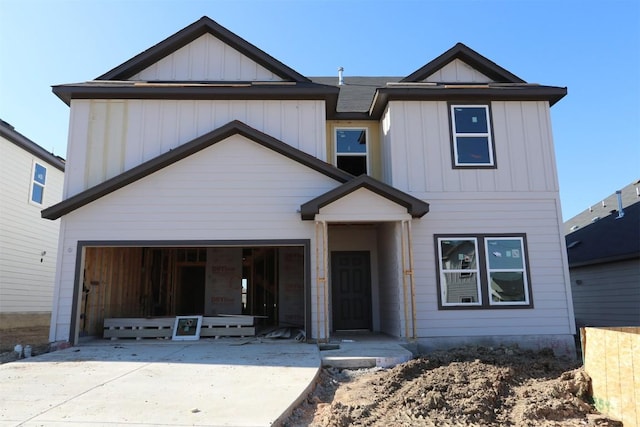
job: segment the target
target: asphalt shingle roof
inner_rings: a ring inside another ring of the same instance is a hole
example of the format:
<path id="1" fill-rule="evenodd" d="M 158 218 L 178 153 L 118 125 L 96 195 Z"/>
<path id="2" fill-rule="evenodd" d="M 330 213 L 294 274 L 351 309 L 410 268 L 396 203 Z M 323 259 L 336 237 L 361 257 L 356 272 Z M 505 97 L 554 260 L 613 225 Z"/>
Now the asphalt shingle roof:
<path id="1" fill-rule="evenodd" d="M 332 85 L 340 88 L 340 92 L 337 107 L 337 112 L 368 112 L 371 106 L 375 92 L 377 88 L 385 87 L 388 82 L 398 82 L 404 77 L 355 77 L 347 76 L 343 78 L 344 85 L 338 85 L 338 76 L 332 77 L 310 77 L 313 83 L 328 85 Z"/>
<path id="2" fill-rule="evenodd" d="M 638 257 L 640 258 L 640 197 L 638 193 L 640 189 L 640 180 L 626 186 L 621 190 L 622 208 L 624 215 L 619 215 L 618 196 L 614 193 L 564 223 L 564 229 L 566 238 L 569 266 L 576 266 L 628 259 Z"/>

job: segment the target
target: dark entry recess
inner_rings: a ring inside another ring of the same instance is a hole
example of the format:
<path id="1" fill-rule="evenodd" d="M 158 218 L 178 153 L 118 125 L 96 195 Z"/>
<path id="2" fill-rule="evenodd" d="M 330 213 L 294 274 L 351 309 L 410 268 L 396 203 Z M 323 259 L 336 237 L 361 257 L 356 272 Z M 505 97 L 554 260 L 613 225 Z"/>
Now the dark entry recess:
<path id="1" fill-rule="evenodd" d="M 353 251 L 341 252 L 332 252 L 331 262 L 333 329 L 337 331 L 342 330 L 371 330 L 372 323 L 371 318 L 371 288 L 370 255 L 368 251 Z"/>
<path id="2" fill-rule="evenodd" d="M 195 314 L 200 315 L 204 313 L 205 290 L 205 266 L 180 266 L 179 303 L 179 307 L 177 311 L 177 315 L 190 315 Z"/>

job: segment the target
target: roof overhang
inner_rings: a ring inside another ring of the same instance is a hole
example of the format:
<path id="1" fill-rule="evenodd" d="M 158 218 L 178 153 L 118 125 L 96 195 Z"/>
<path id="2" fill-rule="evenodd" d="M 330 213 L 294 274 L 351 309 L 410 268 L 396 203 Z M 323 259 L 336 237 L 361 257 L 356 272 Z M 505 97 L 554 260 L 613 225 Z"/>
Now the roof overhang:
<path id="1" fill-rule="evenodd" d="M 69 105 L 73 99 L 166 99 L 189 100 L 323 100 L 327 102 L 327 110 L 335 111 L 339 92 L 339 88 L 332 86 L 310 83 L 280 82 L 225 82 L 221 83 L 173 82 L 169 83 L 155 82 L 111 82 L 93 81 L 91 82 L 53 86 L 52 90 L 62 101 Z"/>
<path id="2" fill-rule="evenodd" d="M 48 163 L 57 169 L 64 172 L 65 170 L 65 160 L 49 152 L 33 141 L 18 132 L 10 125 L 0 119 L 0 136 L 6 139 L 34 156 L 35 156 Z"/>
<path id="3" fill-rule="evenodd" d="M 304 220 L 314 220 L 322 208 L 342 198 L 346 197 L 357 190 L 362 188 L 366 189 L 399 205 L 405 207 L 408 214 L 414 218 L 419 218 L 425 215 L 429 210 L 429 204 L 421 200 L 366 175 L 361 175 L 303 204 L 300 208 L 301 218 Z"/>
<path id="4" fill-rule="evenodd" d="M 488 84 L 463 85 L 459 84 L 435 84 L 426 83 L 422 84 L 409 84 L 405 86 L 401 84 L 377 89 L 370 110 L 370 117 L 380 118 L 389 101 L 528 101 L 548 101 L 552 106 L 567 94 L 567 88 L 561 87 L 526 84 L 522 85 L 492 83 Z"/>

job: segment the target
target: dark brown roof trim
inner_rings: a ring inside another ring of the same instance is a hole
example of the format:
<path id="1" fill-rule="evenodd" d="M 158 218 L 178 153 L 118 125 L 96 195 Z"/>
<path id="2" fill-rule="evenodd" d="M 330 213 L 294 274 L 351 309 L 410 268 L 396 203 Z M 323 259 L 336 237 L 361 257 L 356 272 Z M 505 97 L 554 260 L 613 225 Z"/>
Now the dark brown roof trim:
<path id="1" fill-rule="evenodd" d="M 345 182 L 352 179 L 351 175 L 337 168 L 251 127 L 239 121 L 235 120 L 213 131 L 199 137 L 157 157 L 139 165 L 121 174 L 84 191 L 42 211 L 42 218 L 54 220 L 96 200 L 181 160 L 231 136 L 238 134 L 340 182 Z"/>
<path id="2" fill-rule="evenodd" d="M 401 82 L 417 82 L 422 81 L 455 59 L 461 60 L 493 80 L 497 82 L 516 83 L 526 83 L 522 79 L 461 43 L 457 43 L 456 45 L 408 76 L 401 80 Z"/>
<path id="3" fill-rule="evenodd" d="M 332 120 L 343 120 L 360 121 L 373 120 L 377 121 L 378 120 L 371 117 L 368 112 L 337 112 L 334 110 L 330 110 L 332 111 L 327 111 L 327 119 Z"/>
<path id="4" fill-rule="evenodd" d="M 367 189 L 391 201 L 407 208 L 408 213 L 415 218 L 419 218 L 425 215 L 429 210 L 429 204 L 397 189 L 379 181 L 367 175 L 362 175 L 339 186 L 334 189 L 303 204 L 300 209 L 302 220 L 313 220 L 315 216 L 321 208 L 349 194 L 358 189 L 363 188 Z"/>
<path id="5" fill-rule="evenodd" d="M 310 82 L 310 80 L 235 34 L 204 15 L 202 18 L 164 40 L 97 78 L 97 80 L 126 80 L 134 75 L 181 48 L 204 34 L 209 33 L 231 47 L 237 50 L 275 74 L 285 80 L 301 82 Z"/>
<path id="6" fill-rule="evenodd" d="M 31 154 L 37 157 L 63 172 L 65 169 L 65 161 L 61 157 L 49 152 L 33 141 L 16 131 L 13 126 L 3 120 L 0 119 L 0 135 Z"/>
<path id="7" fill-rule="evenodd" d="M 138 84 L 126 82 L 120 84 L 96 82 L 81 83 L 53 86 L 52 91 L 64 102 L 69 106 L 72 99 L 162 99 L 215 100 L 306 100 L 315 99 L 327 101 L 327 104 L 334 112 L 339 92 L 339 88 L 332 86 L 311 83 L 277 84 L 230 83 L 226 85 L 186 83 L 182 84 Z"/>
<path id="8" fill-rule="evenodd" d="M 376 119 L 380 117 L 389 101 L 472 101 L 476 102 L 484 101 L 548 101 L 552 106 L 567 94 L 567 88 L 551 86 L 531 85 L 512 86 L 490 85 L 483 87 L 469 87 L 450 85 L 435 85 L 426 87 L 390 87 L 378 89 L 369 114 Z"/>
<path id="9" fill-rule="evenodd" d="M 595 258 L 587 260 L 576 262 L 569 262 L 569 268 L 576 268 L 601 264 L 620 262 L 636 259 L 640 259 L 640 253 L 636 252 L 635 253 L 631 253 L 613 256 L 609 257 Z"/>

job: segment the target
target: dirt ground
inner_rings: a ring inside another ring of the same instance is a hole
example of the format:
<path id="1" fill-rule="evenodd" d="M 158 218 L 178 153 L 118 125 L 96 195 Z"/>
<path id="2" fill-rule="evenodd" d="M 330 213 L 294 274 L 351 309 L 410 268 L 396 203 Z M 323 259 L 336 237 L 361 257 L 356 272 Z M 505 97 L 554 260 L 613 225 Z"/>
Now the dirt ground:
<path id="1" fill-rule="evenodd" d="M 284 423 L 285 427 L 312 426 L 320 427 L 359 426 L 551 426 L 623 426 L 620 422 L 608 419 L 597 413 L 590 401 L 590 379 L 577 362 L 554 356 L 551 350 L 536 352 L 522 350 L 516 347 L 487 348 L 483 347 L 466 347 L 426 355 L 389 369 L 338 370 L 332 368 L 323 370 L 315 389 Z"/>
<path id="2" fill-rule="evenodd" d="M 0 364 L 18 360 L 18 355 L 14 350 L 15 345 L 19 343 L 23 347 L 29 344 L 32 348 L 32 356 L 45 353 L 49 351 L 49 344 L 48 340 L 49 328 L 45 326 L 41 327 L 20 328 L 4 329 L 0 330 Z"/>
<path id="3" fill-rule="evenodd" d="M 623 426 L 620 422 L 609 419 L 599 414 L 592 405 L 590 379 L 578 362 L 554 356 L 551 350 L 535 352 L 514 347 L 465 347 L 424 355 L 390 369 L 339 370 L 332 368 L 323 369 L 314 390 L 292 413 L 284 423 L 284 427 L 335 427 L 358 426 L 402 427 L 441 426 L 503 426 L 532 427 Z M 13 349 L 16 344 L 31 345 L 33 356 L 49 352 L 48 330 L 22 328 L 0 331 L 0 364 L 18 360 L 18 355 Z"/>

